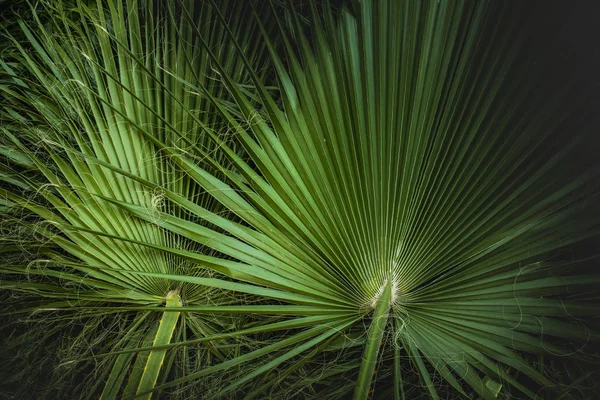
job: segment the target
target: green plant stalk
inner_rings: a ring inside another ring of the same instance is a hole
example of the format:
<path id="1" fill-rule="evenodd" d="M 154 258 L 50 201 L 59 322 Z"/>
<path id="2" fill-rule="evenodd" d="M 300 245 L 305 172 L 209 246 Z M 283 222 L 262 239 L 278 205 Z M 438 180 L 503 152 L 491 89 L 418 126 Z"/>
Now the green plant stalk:
<path id="1" fill-rule="evenodd" d="M 379 298 L 376 303 L 373 319 L 369 328 L 367 335 L 367 341 L 363 356 L 358 379 L 354 395 L 354 400 L 368 399 L 369 390 L 375 371 L 375 366 L 377 362 L 380 345 L 387 322 L 391 300 L 391 282 L 388 280 Z"/>
<path id="2" fill-rule="evenodd" d="M 137 394 L 143 393 L 149 391 L 155 386 L 161 369 L 163 364 L 167 349 L 156 350 L 151 351 L 147 361 L 137 390 Z M 153 342 L 153 346 L 160 346 L 169 344 L 179 318 L 180 312 L 164 312 L 157 331 L 155 338 Z M 166 307 L 181 307 L 180 297 L 177 290 L 172 290 L 167 296 L 166 303 Z M 150 399 L 153 393 L 149 393 L 145 398 Z"/>

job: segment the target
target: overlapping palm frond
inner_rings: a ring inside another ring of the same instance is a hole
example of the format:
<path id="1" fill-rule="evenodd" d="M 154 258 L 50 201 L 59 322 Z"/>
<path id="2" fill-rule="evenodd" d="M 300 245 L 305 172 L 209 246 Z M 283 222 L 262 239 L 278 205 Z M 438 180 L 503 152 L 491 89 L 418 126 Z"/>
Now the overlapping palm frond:
<path id="1" fill-rule="evenodd" d="M 12 57 L 2 62 L 5 125 L 2 145 L 3 215 L 19 221 L 19 243 L 5 236 L 2 287 L 27 294 L 28 306 L 6 313 L 45 312 L 49 322 L 81 320 L 81 328 L 65 339 L 73 348 L 62 363 L 72 368 L 65 382 L 96 365 L 92 396 L 134 398 L 160 393 L 208 398 L 438 398 L 452 395 L 475 398 L 566 396 L 570 389 L 544 371 L 545 359 L 597 363 L 587 346 L 599 336 L 586 319 L 599 311 L 593 289 L 600 279 L 592 273 L 599 254 L 586 248 L 598 241 L 600 172 L 590 145 L 594 126 L 574 123 L 584 113 L 566 101 L 577 82 L 544 93 L 543 81 L 522 63 L 529 49 L 507 2 L 363 1 L 338 12 L 310 1 L 301 18 L 294 5 L 239 8 L 204 3 L 100 2 L 92 8 L 81 2 L 49 8 L 52 24 L 20 23 L 28 45 L 14 39 Z M 22 240 L 29 232 L 40 236 L 41 244 Z M 91 336 L 99 338 L 93 346 L 80 341 Z M 107 322 L 115 332 L 98 335 Z M 274 70 L 277 89 L 268 82 Z"/>
<path id="2" fill-rule="evenodd" d="M 41 305 L 34 296 L 18 300 L 21 308 L 29 298 L 34 303 L 14 313 L 43 309 L 52 310 L 64 319 L 60 325 L 78 326 L 65 342 L 74 348 L 65 356 L 70 363 L 78 357 L 139 346 L 143 343 L 168 344 L 174 331 L 179 339 L 188 330 L 199 338 L 223 330 L 232 321 L 191 315 L 178 322 L 177 313 L 166 313 L 159 324 L 157 312 L 130 310 L 130 306 L 181 306 L 181 295 L 187 304 L 228 304 L 232 301 L 220 290 L 139 274 L 145 272 L 207 277 L 212 274 L 194 258 L 183 258 L 176 252 L 212 256 L 211 251 L 185 237 L 161 230 L 154 223 L 133 219 L 100 197 L 125 201 L 143 208 L 151 215 L 164 210 L 183 217 L 185 212 L 175 204 L 166 202 L 163 189 L 226 216 L 226 210 L 154 147 L 145 134 L 163 142 L 168 137 L 178 137 L 169 144 L 201 166 L 207 154 L 219 161 L 218 149 L 210 134 L 228 143 L 228 133 L 206 96 L 189 88 L 202 85 L 227 108 L 229 99 L 211 69 L 211 62 L 198 42 L 199 32 L 229 73 L 242 85 L 246 80 L 242 61 L 231 56 L 231 39 L 214 16 L 215 10 L 209 4 L 134 2 L 87 3 L 83 2 L 39 4 L 29 21 L 18 21 L 20 41 L 8 31 L 5 37 L 9 41 L 3 60 L 2 168 L 5 229 L 2 252 L 7 257 L 2 266 L 3 288 L 47 298 Z M 99 363 L 99 376 L 85 382 L 108 381 L 104 389 L 98 385 L 103 398 L 113 398 L 127 381 L 124 397 L 153 387 L 165 358 L 164 352 L 147 353 L 118 355 Z M 265 46 L 257 44 L 258 27 L 250 20 L 241 20 L 242 8 L 230 15 L 241 43 L 248 43 L 246 53 L 260 65 L 265 55 Z M 182 370 L 223 358 L 223 352 L 208 344 L 193 350 L 198 361 L 182 359 Z M 153 187 L 144 186 L 100 165 L 104 162 L 147 180 Z M 100 311 L 93 307 L 117 303 L 126 317 Z M 71 375 L 59 374 L 71 384 L 79 372 L 76 368 Z M 207 164 L 206 168 L 219 177 L 219 171 Z M 167 361 L 173 365 L 174 352 Z M 164 368 L 162 380 L 170 369 Z"/>

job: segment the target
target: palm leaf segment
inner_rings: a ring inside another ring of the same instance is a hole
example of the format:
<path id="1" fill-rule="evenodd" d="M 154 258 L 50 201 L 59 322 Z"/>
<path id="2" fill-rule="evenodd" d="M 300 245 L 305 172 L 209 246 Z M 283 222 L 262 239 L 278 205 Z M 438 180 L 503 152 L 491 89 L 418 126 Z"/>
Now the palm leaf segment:
<path id="1" fill-rule="evenodd" d="M 205 146 L 188 139 L 187 131 L 158 118 L 169 134 L 149 129 L 137 118 L 145 107 L 145 96 L 130 97 L 126 77 L 100 70 L 117 92 L 131 98 L 130 110 L 111 104 L 104 111 L 131 128 L 125 135 L 117 129 L 93 151 L 83 146 L 69 154 L 71 165 L 87 169 L 71 173 L 58 154 L 52 158 L 72 187 L 85 187 L 86 208 L 99 204 L 119 218 L 130 217 L 132 232 L 71 220 L 64 222 L 27 204 L 44 219 L 54 221 L 73 242 L 105 243 L 133 250 L 126 263 L 103 268 L 60 236 L 52 239 L 83 262 L 97 280 L 112 282 L 119 275 L 118 286 L 137 288 L 134 292 L 158 296 L 174 284 L 199 290 L 202 295 L 181 296 L 186 305 L 169 312 L 192 317 L 198 313 L 295 316 L 259 319 L 249 325 L 234 319 L 233 330 L 160 346 L 131 348 L 106 354 L 121 357 L 134 353 L 216 341 L 216 349 L 233 347 L 220 339 L 236 336 L 247 340 L 257 334 L 268 341 L 252 349 L 238 345 L 218 362 L 157 386 L 143 384 L 139 396 L 192 382 L 216 382 L 223 371 L 231 375 L 213 394 L 218 397 L 237 389 L 250 398 L 319 389 L 318 396 L 367 398 L 375 381 L 392 381 L 392 395 L 402 399 L 423 385 L 432 398 L 439 398 L 435 376 L 440 376 L 456 392 L 494 399 L 505 384 L 532 398 L 537 394 L 514 377 L 516 371 L 538 386 L 554 386 L 523 354 L 583 355 L 556 343 L 591 338 L 588 330 L 566 323 L 562 317 L 592 314 L 595 307 L 575 301 L 567 305 L 554 297 L 566 292 L 584 292 L 598 278 L 564 273 L 594 263 L 594 258 L 561 263 L 550 257 L 565 247 L 596 236 L 597 217 L 583 218 L 583 201 L 597 188 L 598 171 L 579 164 L 576 180 L 561 171 L 561 164 L 586 138 L 584 130 L 561 149 L 545 144 L 560 138 L 561 120 L 551 114 L 562 93 L 548 99 L 543 112 L 522 116 L 517 109 L 528 99 L 528 92 L 508 84 L 519 49 L 484 22 L 500 10 L 483 2 L 363 2 L 353 14 L 345 10 L 338 17 L 313 7 L 310 41 L 296 13 L 276 21 L 283 29 L 284 60 L 265 38 L 280 83 L 275 95 L 255 69 L 243 43 L 232 41 L 238 62 L 245 64 L 255 92 L 250 93 L 210 44 L 208 32 L 192 32 L 234 104 L 224 101 L 211 84 L 175 71 L 166 78 L 182 92 L 193 91 L 215 110 L 217 125 L 204 115 L 195 117 L 188 126 L 202 130 Z M 153 169 L 136 169 L 107 153 L 118 139 L 153 158 L 158 150 L 183 183 L 173 186 L 169 177 L 157 178 Z M 122 195 L 78 181 L 90 170 L 110 174 L 120 186 Z M 207 289 L 236 293 L 238 301 L 202 306 Z M 193 95 L 173 94 L 161 86 L 155 90 L 176 99 L 184 114 L 193 109 Z M 169 206 L 149 208 L 148 201 L 131 194 L 159 191 Z M 190 274 L 189 270 L 164 267 L 164 258 L 201 267 L 211 275 Z M 353 376 L 349 383 L 326 386 L 331 377 Z M 134 254 L 151 254 L 153 262 L 133 263 Z M 225 36 L 236 37 L 228 23 L 222 25 Z M 100 93 L 88 104 L 106 105 Z M 164 337 L 164 324 L 148 337 Z M 181 19 L 195 28 L 193 12 Z M 134 51 L 121 54 L 124 60 L 134 59 Z M 233 141 L 218 133 L 225 130 L 233 136 Z M 215 18 L 228 22 L 217 9 Z M 85 132 L 105 132 L 95 126 Z M 260 304 L 243 305 L 249 298 Z M 8 193 L 9 201 L 23 202 Z M 205 148 L 217 148 L 219 157 Z M 191 249 L 176 245 L 183 240 Z M 198 199 L 198 191 L 210 193 Z"/>

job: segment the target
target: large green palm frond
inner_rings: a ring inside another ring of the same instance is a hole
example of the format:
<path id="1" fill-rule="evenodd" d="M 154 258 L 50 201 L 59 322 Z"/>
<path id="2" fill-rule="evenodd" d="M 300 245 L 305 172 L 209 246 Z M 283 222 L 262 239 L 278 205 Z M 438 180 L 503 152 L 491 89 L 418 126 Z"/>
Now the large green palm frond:
<path id="1" fill-rule="evenodd" d="M 241 175 L 229 173 L 227 181 L 219 180 L 175 154 L 174 159 L 189 166 L 189 174 L 251 227 L 223 227 L 241 242 L 235 247 L 215 240 L 208 246 L 248 264 L 248 281 L 279 290 L 277 298 L 304 304 L 353 309 L 368 320 L 355 322 L 342 336 L 364 332 L 358 350 L 354 340 L 341 345 L 334 374 L 359 375 L 329 395 L 366 397 L 379 359 L 381 380 L 392 375 L 396 395 L 404 394 L 402 370 L 415 371 L 433 399 L 438 397 L 434 376 L 440 376 L 458 392 L 474 391 L 478 397 L 495 398 L 503 383 L 533 398 L 540 387 L 552 391 L 561 390 L 535 367 L 530 355 L 570 356 L 590 361 L 585 351 L 570 344 L 598 338 L 584 324 L 573 325 L 568 319 L 593 315 L 598 307 L 575 295 L 568 304 L 559 296 L 569 293 L 588 293 L 599 278 L 577 275 L 596 265 L 597 256 L 565 256 L 565 249 L 598 238 L 597 204 L 589 201 L 598 190 L 598 168 L 590 167 L 591 153 L 585 148 L 593 132 L 589 126 L 579 126 L 565 138 L 565 88 L 561 87 L 541 102 L 532 91 L 536 81 L 515 62 L 525 51 L 515 44 L 520 32 L 505 36 L 485 22 L 504 11 L 503 25 L 513 17 L 503 9 L 486 3 L 446 2 L 363 2 L 356 16 L 343 12 L 338 23 L 332 14 L 313 20 L 310 45 L 297 26 L 283 65 L 274 51 L 284 109 L 254 77 L 269 117 L 264 120 L 233 81 L 223 74 L 248 124 L 229 120 L 254 165 L 230 155 Z M 284 362 L 297 355 L 297 347 L 263 366 L 294 375 L 298 367 Z M 165 214 L 156 223 L 179 234 L 194 232 L 194 226 Z M 299 342 L 316 348 L 300 361 L 305 364 L 324 350 L 329 337 L 315 335 L 315 341 Z M 308 369 L 290 381 L 318 385 L 323 371 Z M 140 207 L 118 203 L 145 221 L 149 217 Z M 254 372 L 230 384 L 232 389 L 258 375 Z M 524 108 L 532 99 L 541 103 L 539 111 Z M 529 86 L 514 85 L 513 79 L 531 78 Z M 378 359 L 379 342 L 385 337 L 388 344 Z M 527 386 L 515 378 L 516 372 L 527 378 Z M 362 363 L 353 362 L 362 351 Z M 202 371 L 185 379 L 203 376 Z"/>
<path id="2" fill-rule="evenodd" d="M 373 389 L 375 398 L 439 398 L 441 392 L 490 399 L 514 393 L 534 399 L 542 389 L 555 398 L 564 389 L 545 372 L 543 359 L 595 361 L 583 345 L 599 336 L 580 321 L 599 310 L 590 292 L 599 279 L 588 273 L 598 261 L 584 246 L 598 240 L 598 167 L 591 164 L 591 127 L 575 123 L 565 100 L 578 85 L 564 85 L 549 91 L 522 62 L 528 50 L 508 3 L 439 1 L 364 1 L 335 13 L 312 2 L 308 31 L 297 13 L 273 13 L 268 21 L 281 27 L 283 51 L 275 47 L 271 26 L 263 27 L 262 39 L 245 33 L 258 19 L 238 10 L 236 17 L 214 7 L 206 21 L 187 5 L 139 9 L 134 1 L 91 10 L 81 5 L 75 15 L 95 29 L 78 29 L 69 8 L 57 8 L 56 32 L 40 26 L 28 39 L 37 51 L 35 61 L 22 49 L 15 64 L 27 66 L 35 83 L 20 79 L 9 62 L 2 65 L 12 84 L 4 90 L 15 104 L 2 111 L 16 123 L 34 120 L 44 132 L 19 138 L 7 127 L 4 151 L 5 207 L 37 213 L 30 223 L 46 240 L 37 250 L 50 260 L 43 268 L 3 265 L 3 286 L 61 299 L 41 306 L 91 316 L 130 315 L 117 331 L 126 335 L 116 344 L 108 342 L 68 364 L 111 363 L 104 371 L 106 397 L 140 395 L 194 385 L 207 397 L 229 398 L 234 392 L 246 398 L 367 398 Z M 266 45 L 276 71 L 278 90 L 270 88 L 265 70 L 255 65 Z M 91 286 L 89 293 L 63 285 L 63 279 Z M 164 356 L 179 367 L 158 371 Z M 41 275 L 45 279 L 27 284 L 18 276 Z M 156 306 L 165 303 L 161 324 L 155 322 Z M 116 303 L 102 308 L 109 293 Z M 39 150 L 34 139 L 45 138 Z"/>

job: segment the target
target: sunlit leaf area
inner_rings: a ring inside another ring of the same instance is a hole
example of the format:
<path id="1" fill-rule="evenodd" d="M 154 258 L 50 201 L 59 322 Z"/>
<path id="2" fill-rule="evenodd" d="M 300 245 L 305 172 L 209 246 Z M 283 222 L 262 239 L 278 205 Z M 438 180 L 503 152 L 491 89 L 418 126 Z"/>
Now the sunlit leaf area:
<path id="1" fill-rule="evenodd" d="M 395 399 L 530 399 L 585 400 L 600 398 L 600 272 L 600 184 L 598 28 L 592 2 L 492 0 L 19 0 L 2 2 L 0 32 L 0 399 Z"/>

